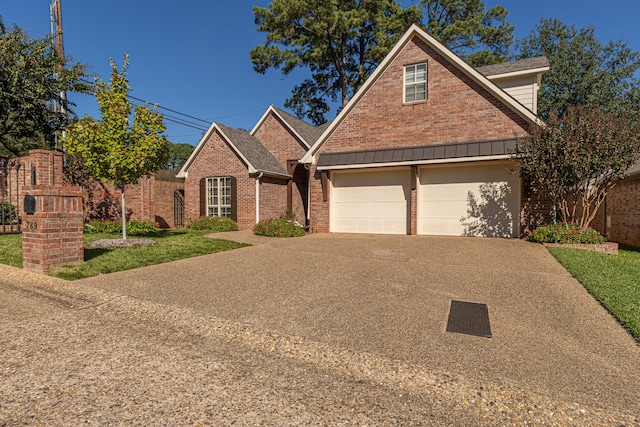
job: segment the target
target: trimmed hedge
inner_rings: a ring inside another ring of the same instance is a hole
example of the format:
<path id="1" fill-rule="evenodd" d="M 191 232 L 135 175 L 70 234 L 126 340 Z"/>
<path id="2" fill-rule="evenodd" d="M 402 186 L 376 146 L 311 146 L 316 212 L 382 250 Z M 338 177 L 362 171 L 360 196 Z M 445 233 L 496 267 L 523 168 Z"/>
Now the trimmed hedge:
<path id="1" fill-rule="evenodd" d="M 576 225 L 560 223 L 537 227 L 528 238 L 529 241 L 539 243 L 583 244 L 600 244 L 606 241 L 605 237 L 593 229 L 582 229 Z"/>
<path id="2" fill-rule="evenodd" d="M 290 219 L 282 218 L 278 219 L 269 219 L 261 221 L 254 226 L 254 234 L 259 235 L 273 237 L 299 237 L 304 235 L 304 228 Z"/>
<path id="3" fill-rule="evenodd" d="M 203 216 L 194 221 L 188 221 L 187 228 L 195 230 L 209 230 L 213 232 L 238 231 L 238 224 L 234 221 L 228 218 L 224 217 L 207 216 Z"/>

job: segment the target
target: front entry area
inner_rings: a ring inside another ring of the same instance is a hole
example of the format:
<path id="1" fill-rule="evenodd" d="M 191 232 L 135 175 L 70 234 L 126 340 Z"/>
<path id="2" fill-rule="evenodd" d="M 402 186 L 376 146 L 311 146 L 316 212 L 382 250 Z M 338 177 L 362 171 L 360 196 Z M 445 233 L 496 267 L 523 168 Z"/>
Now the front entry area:
<path id="1" fill-rule="evenodd" d="M 392 234 L 408 234 L 410 218 L 408 214 L 409 201 L 411 196 L 410 177 L 411 168 L 371 169 L 355 171 L 335 171 L 331 173 L 331 185 L 330 228 L 331 232 L 354 233 Z"/>
<path id="2" fill-rule="evenodd" d="M 425 166 L 420 169 L 420 184 L 418 190 L 418 209 L 417 228 L 418 234 L 428 235 L 507 237 L 519 237 L 519 179 L 517 174 L 511 173 L 510 168 L 511 164 L 503 162 Z"/>

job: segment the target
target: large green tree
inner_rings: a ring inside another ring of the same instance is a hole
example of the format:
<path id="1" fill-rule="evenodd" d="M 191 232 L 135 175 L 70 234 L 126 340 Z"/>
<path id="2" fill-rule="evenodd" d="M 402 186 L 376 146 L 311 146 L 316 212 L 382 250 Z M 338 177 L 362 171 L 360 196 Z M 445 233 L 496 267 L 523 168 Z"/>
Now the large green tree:
<path id="1" fill-rule="evenodd" d="M 249 52 L 256 72 L 264 73 L 271 68 L 281 69 L 284 76 L 299 67 L 309 68 L 312 76 L 293 88 L 291 97 L 285 101 L 285 106 L 292 109 L 300 117 L 307 117 L 316 125 L 326 121 L 325 115 L 330 109 L 329 101 L 339 101 L 343 107 L 389 51 L 402 34 L 411 24 L 420 22 L 421 12 L 418 6 L 404 8 L 395 0 L 273 0 L 266 8 L 254 6 L 253 10 L 258 30 L 266 33 L 266 41 Z"/>
<path id="2" fill-rule="evenodd" d="M 513 42 L 513 34 L 514 26 L 508 23 L 506 19 L 508 12 L 504 7 L 497 5 L 487 11 L 484 3 L 479 0 L 421 0 L 424 13 L 424 26 L 428 32 L 473 66 L 479 66 L 499 63 L 507 61 L 510 55 L 510 48 Z"/>
<path id="3" fill-rule="evenodd" d="M 475 67 L 505 61 L 509 55 L 513 28 L 506 20 L 507 11 L 499 5 L 487 10 L 481 0 L 422 0 L 420 4 L 404 8 L 395 0 L 272 0 L 268 7 L 254 7 L 255 20 L 259 31 L 266 33 L 266 41 L 249 52 L 256 71 L 262 73 L 271 68 L 281 69 L 284 76 L 299 67 L 310 69 L 311 76 L 293 88 L 291 97 L 285 101 L 285 106 L 292 109 L 299 117 L 307 117 L 315 124 L 323 124 L 330 109 L 330 102 L 338 101 L 343 107 L 362 85 L 410 25 L 423 23 L 430 33 Z"/>
<path id="4" fill-rule="evenodd" d="M 39 39 L 31 39 L 21 28 L 14 26 L 8 30 L 0 19 L 0 155 L 16 156 L 25 154 L 30 149 L 42 147 L 49 148 L 54 146 L 57 132 L 66 127 L 69 122 L 68 114 L 52 109 L 53 102 L 71 114 L 71 103 L 61 97 L 61 91 L 88 92 L 90 87 L 81 80 L 85 75 L 85 65 L 69 62 L 64 58 L 60 58 L 50 37 Z"/>
<path id="5" fill-rule="evenodd" d="M 165 129 L 162 115 L 146 105 L 133 106 L 127 96 L 130 89 L 126 75 L 129 57 L 125 54 L 122 70 L 117 67 L 111 58 L 111 80 L 107 83 L 99 81 L 95 93 L 102 118 L 97 121 L 90 117 L 85 117 L 69 127 L 64 143 L 70 154 L 78 154 L 84 159 L 84 165 L 91 173 L 94 178 L 112 183 L 121 191 L 123 239 L 126 239 L 126 218 L 125 185 L 137 182 L 142 176 L 155 172 L 167 164 L 169 156 L 169 143 L 162 134 Z"/>
<path id="6" fill-rule="evenodd" d="M 564 113 L 550 112 L 546 126 L 534 127 L 530 137 L 519 141 L 516 157 L 520 166 L 520 175 L 529 180 L 542 194 L 553 201 L 557 214 L 564 223 L 574 223 L 585 229 L 589 226 L 607 194 L 624 175 L 629 168 L 640 159 L 640 125 L 630 123 L 626 116 L 606 112 L 599 108 L 586 108 L 569 106 Z"/>
<path id="7" fill-rule="evenodd" d="M 194 150 L 196 148 L 192 145 L 187 143 L 170 143 L 169 154 L 169 159 L 167 165 L 164 166 L 169 169 L 177 169 L 182 167 L 186 162 Z"/>
<path id="8" fill-rule="evenodd" d="M 519 51 L 518 58 L 525 58 L 545 55 L 550 63 L 550 71 L 543 76 L 542 87 L 538 97 L 538 112 L 542 118 L 546 119 L 552 109 L 563 115 L 569 106 L 581 105 L 587 108 L 601 108 L 608 112 L 627 115 L 631 121 L 637 121 L 640 117 L 640 82 L 637 76 L 640 65 L 640 54 L 634 51 L 623 41 L 610 41 L 604 44 L 596 38 L 594 28 L 590 26 L 578 29 L 574 24 L 570 26 L 554 18 L 546 19 L 542 18 L 528 36 L 517 42 L 516 47 Z"/>

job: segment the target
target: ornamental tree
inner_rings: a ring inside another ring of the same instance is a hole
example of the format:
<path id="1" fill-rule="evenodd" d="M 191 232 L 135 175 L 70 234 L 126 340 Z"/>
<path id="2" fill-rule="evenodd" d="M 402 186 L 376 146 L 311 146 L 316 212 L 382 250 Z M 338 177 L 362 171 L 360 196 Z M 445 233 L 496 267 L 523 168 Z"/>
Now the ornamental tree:
<path id="1" fill-rule="evenodd" d="M 521 176 L 526 179 L 544 195 L 553 201 L 556 213 L 565 224 L 576 224 L 584 230 L 588 227 L 607 194 L 624 175 L 627 170 L 640 160 L 640 126 L 629 122 L 626 116 L 617 116 L 598 108 L 568 107 L 564 114 L 557 114 L 554 110 L 550 113 L 547 125 L 534 128 L 528 138 L 519 140 L 516 158 L 519 164 Z"/>
<path id="2" fill-rule="evenodd" d="M 122 237 L 126 240 L 126 217 L 125 186 L 136 182 L 143 176 L 155 172 L 167 164 L 169 156 L 169 143 L 162 134 L 165 129 L 162 115 L 147 105 L 134 106 L 127 97 L 130 88 L 126 74 L 128 66 L 128 55 L 124 54 L 124 63 L 121 70 L 110 60 L 112 72 L 110 82 L 98 81 L 95 94 L 102 117 L 99 121 L 86 116 L 69 128 L 64 143 L 70 154 L 78 154 L 83 158 L 85 166 L 96 179 L 112 183 L 121 191 L 122 227 Z"/>

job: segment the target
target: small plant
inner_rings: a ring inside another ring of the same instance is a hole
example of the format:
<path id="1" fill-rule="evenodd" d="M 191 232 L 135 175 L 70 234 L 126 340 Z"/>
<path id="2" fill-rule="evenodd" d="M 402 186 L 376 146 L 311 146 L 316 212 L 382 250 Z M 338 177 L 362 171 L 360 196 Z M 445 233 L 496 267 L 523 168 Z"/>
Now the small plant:
<path id="1" fill-rule="evenodd" d="M 148 234 L 149 233 L 157 233 L 161 231 L 159 224 L 155 223 L 151 221 L 138 221 L 132 220 L 127 223 L 127 230 L 133 234 L 138 233 Z"/>
<path id="2" fill-rule="evenodd" d="M 102 220 L 94 220 L 84 225 L 84 233 L 122 233 L 122 228 L 121 223 L 118 221 L 100 219 Z"/>
<path id="3" fill-rule="evenodd" d="M 8 202 L 4 201 L 0 203 L 0 225 L 8 225 L 15 224 L 17 219 L 15 209 L 13 205 Z"/>
<path id="4" fill-rule="evenodd" d="M 238 226 L 236 222 L 230 219 L 225 217 L 207 216 L 203 216 L 194 221 L 190 221 L 187 225 L 187 228 L 194 230 L 209 230 L 215 232 L 236 231 L 238 230 Z"/>
<path id="5" fill-rule="evenodd" d="M 254 226 L 254 234 L 259 235 L 273 237 L 299 237 L 304 235 L 304 230 L 302 226 L 291 220 L 284 217 L 277 219 L 269 219 L 261 221 Z"/>
<path id="6" fill-rule="evenodd" d="M 528 237 L 528 241 L 539 243 L 551 243 L 574 244 L 600 244 L 605 242 L 605 238 L 599 233 L 592 229 L 583 229 L 574 224 L 558 223 L 539 227 Z"/>

